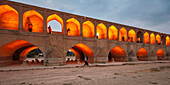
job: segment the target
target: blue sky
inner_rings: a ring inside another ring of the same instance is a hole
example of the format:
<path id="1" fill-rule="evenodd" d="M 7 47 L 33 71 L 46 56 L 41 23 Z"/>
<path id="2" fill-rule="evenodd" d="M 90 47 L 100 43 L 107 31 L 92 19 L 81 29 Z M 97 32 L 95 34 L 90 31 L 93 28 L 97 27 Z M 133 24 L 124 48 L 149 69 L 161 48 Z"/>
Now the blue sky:
<path id="1" fill-rule="evenodd" d="M 38 6 L 52 9 L 79 15 L 84 16 L 90 17 L 103 20 L 109 21 L 122 24 L 138 27 L 145 29 L 161 32 L 165 33 L 170 34 L 170 0 L 10 0 L 28 4 L 34 5 Z"/>

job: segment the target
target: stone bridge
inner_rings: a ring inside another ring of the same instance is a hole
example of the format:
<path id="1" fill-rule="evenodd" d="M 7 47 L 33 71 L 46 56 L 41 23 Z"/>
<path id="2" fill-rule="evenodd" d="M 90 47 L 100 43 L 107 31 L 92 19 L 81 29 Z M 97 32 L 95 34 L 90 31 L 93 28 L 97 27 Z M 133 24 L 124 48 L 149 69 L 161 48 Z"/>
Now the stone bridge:
<path id="1" fill-rule="evenodd" d="M 43 65 L 66 65 L 66 55 L 69 49 L 76 55 L 76 59 L 83 60 L 85 54 L 90 58 L 88 59 L 89 63 L 106 63 L 112 61 L 118 62 L 141 61 L 152 61 L 170 59 L 170 43 L 169 34 L 162 33 L 130 26 L 120 24 L 112 22 L 96 19 L 78 15 L 63 12 L 39 7 L 20 3 L 6 0 L 0 0 L 0 10 L 1 8 L 0 15 L 0 66 L 9 65 L 19 61 L 24 61 L 28 52 L 34 49 L 38 48 L 42 51 L 44 58 Z M 55 20 L 60 23 L 61 27 L 61 31 L 60 32 L 52 30 L 52 33 L 49 32 L 47 25 L 51 20 Z M 28 28 L 33 29 L 30 32 Z M 31 27 L 29 27 L 31 23 Z"/>

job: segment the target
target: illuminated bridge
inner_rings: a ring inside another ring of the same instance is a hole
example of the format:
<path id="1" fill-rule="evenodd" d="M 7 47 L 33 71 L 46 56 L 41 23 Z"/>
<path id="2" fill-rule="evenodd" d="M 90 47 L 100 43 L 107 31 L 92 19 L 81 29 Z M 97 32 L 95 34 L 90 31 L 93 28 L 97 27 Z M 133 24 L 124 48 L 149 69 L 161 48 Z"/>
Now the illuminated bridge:
<path id="1" fill-rule="evenodd" d="M 119 62 L 142 61 L 149 61 L 166 60 L 170 60 L 170 35 L 162 33 L 130 26 L 120 24 L 107 21 L 100 20 L 78 15 L 76 15 L 59 11 L 29 5 L 11 1 L 1 0 L 0 3 L 0 10 L 1 8 L 0 15 L 0 66 L 8 65 L 17 63 L 21 63 L 26 60 L 29 52 L 33 50 L 38 48 L 42 52 L 43 56 L 43 65 L 63 65 L 67 64 L 68 59 L 66 59 L 68 55 L 66 54 L 69 52 L 73 52 L 76 58 L 73 62 L 84 62 L 84 56 L 87 55 L 89 63 L 96 63 Z M 56 31 L 51 27 L 52 31 L 50 34 L 50 28 L 47 24 L 55 20 L 60 26 L 60 31 Z"/>

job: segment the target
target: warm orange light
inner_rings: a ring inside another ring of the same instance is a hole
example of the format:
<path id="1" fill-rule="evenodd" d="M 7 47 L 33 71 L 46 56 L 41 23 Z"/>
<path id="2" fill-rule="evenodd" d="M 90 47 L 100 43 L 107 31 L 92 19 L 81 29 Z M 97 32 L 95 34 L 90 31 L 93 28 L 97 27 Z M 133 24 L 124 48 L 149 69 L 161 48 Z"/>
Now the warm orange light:
<path id="1" fill-rule="evenodd" d="M 161 38 L 159 34 L 157 34 L 156 37 L 157 44 L 161 43 Z"/>
<path id="2" fill-rule="evenodd" d="M 0 10 L 1 8 L 0 15 L 0 29 L 7 29 L 14 30 L 18 30 L 19 20 L 19 16 L 17 11 L 13 8 L 7 5 L 0 5 Z"/>
<path id="3" fill-rule="evenodd" d="M 146 31 L 144 34 L 144 43 L 148 43 L 149 45 L 149 35 Z"/>
<path id="4" fill-rule="evenodd" d="M 170 45 L 170 39 L 168 35 L 166 38 L 166 45 Z"/>
<path id="5" fill-rule="evenodd" d="M 137 41 L 141 42 L 139 37 L 138 39 L 137 37 Z"/>
<path id="6" fill-rule="evenodd" d="M 147 61 L 148 59 L 148 53 L 146 49 L 145 48 L 141 48 L 137 53 L 137 57 L 139 61 Z"/>
<path id="7" fill-rule="evenodd" d="M 72 19 L 68 19 L 66 22 L 66 32 L 68 36 L 80 36 L 80 23 L 74 18 L 70 18 Z"/>
<path id="8" fill-rule="evenodd" d="M 92 63 L 93 61 L 94 63 L 94 54 L 92 50 L 87 46 L 82 43 L 80 43 L 76 45 L 72 48 L 76 48 L 80 50 L 86 55 L 88 56 L 88 61 Z M 76 56 L 77 56 L 77 55 L 76 54 Z"/>
<path id="9" fill-rule="evenodd" d="M 10 42 L 6 44 L 1 47 L 0 48 L 0 56 L 9 57 L 13 58 L 10 56 L 13 56 L 13 53 L 18 49 L 22 47 L 31 46 L 32 44 L 24 40 L 20 39 L 18 40 L 17 40 Z"/>
<path id="10" fill-rule="evenodd" d="M 123 41 L 123 37 L 125 42 L 126 40 L 127 42 L 127 31 L 124 27 L 120 29 L 119 32 L 119 41 Z"/>
<path id="11" fill-rule="evenodd" d="M 115 47 L 110 51 L 112 59 L 113 57 L 114 59 L 114 61 L 126 61 L 126 53 L 121 47 L 117 46 Z"/>
<path id="12" fill-rule="evenodd" d="M 98 39 L 107 39 L 107 30 L 106 26 L 102 23 L 98 24 L 97 27 Z"/>
<path id="13" fill-rule="evenodd" d="M 155 35 L 152 33 L 150 36 L 150 44 L 155 44 Z"/>
<path id="14" fill-rule="evenodd" d="M 23 29 L 24 31 L 28 31 L 28 24 L 31 23 L 33 25 L 32 30 L 32 32 L 36 32 L 43 33 L 43 16 L 39 13 L 34 10 L 32 10 L 25 12 L 23 15 Z M 30 20 L 28 20 L 29 17 Z"/>
<path id="15" fill-rule="evenodd" d="M 131 42 L 135 42 L 136 36 L 136 34 L 134 30 L 132 28 L 128 33 L 128 37 L 129 37 L 128 41 Z"/>
<path id="16" fill-rule="evenodd" d="M 156 53 L 158 60 L 164 60 L 165 58 L 165 54 L 163 50 L 161 49 L 159 49 Z"/>
<path id="17" fill-rule="evenodd" d="M 33 47 L 30 47 L 24 50 L 20 53 L 20 60 L 25 60 L 28 53 L 33 50 L 39 48 L 35 46 L 31 46 Z"/>
<path id="18" fill-rule="evenodd" d="M 54 20 L 58 21 L 61 25 L 62 29 L 62 35 L 63 33 L 63 19 L 59 16 L 55 14 L 51 14 L 53 15 L 48 16 L 47 21 L 47 23 L 53 20 Z"/>
<path id="19" fill-rule="evenodd" d="M 114 26 L 110 26 L 109 29 L 109 39 L 112 40 L 117 40 L 118 36 L 118 31 L 116 27 Z"/>
<path id="20" fill-rule="evenodd" d="M 94 26 L 92 22 L 88 21 L 87 21 L 83 23 L 83 37 L 95 38 L 94 37 Z"/>

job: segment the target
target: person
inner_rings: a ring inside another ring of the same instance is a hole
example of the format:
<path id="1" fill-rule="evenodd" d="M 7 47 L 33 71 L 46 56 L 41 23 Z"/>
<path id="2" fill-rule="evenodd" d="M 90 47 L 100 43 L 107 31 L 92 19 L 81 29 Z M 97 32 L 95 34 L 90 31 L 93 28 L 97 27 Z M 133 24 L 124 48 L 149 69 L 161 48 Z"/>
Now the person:
<path id="1" fill-rule="evenodd" d="M 85 65 L 89 66 L 88 63 L 88 58 L 86 54 L 85 58 L 85 62 L 84 66 L 87 66 Z"/>
<path id="2" fill-rule="evenodd" d="M 32 28 L 33 26 L 31 22 L 29 17 L 27 17 L 27 21 L 26 22 L 25 27 L 29 29 L 27 30 L 30 32 L 32 32 Z"/>
<path id="3" fill-rule="evenodd" d="M 52 30 L 50 25 L 49 24 L 48 31 L 49 29 L 49 34 L 51 34 Z"/>

